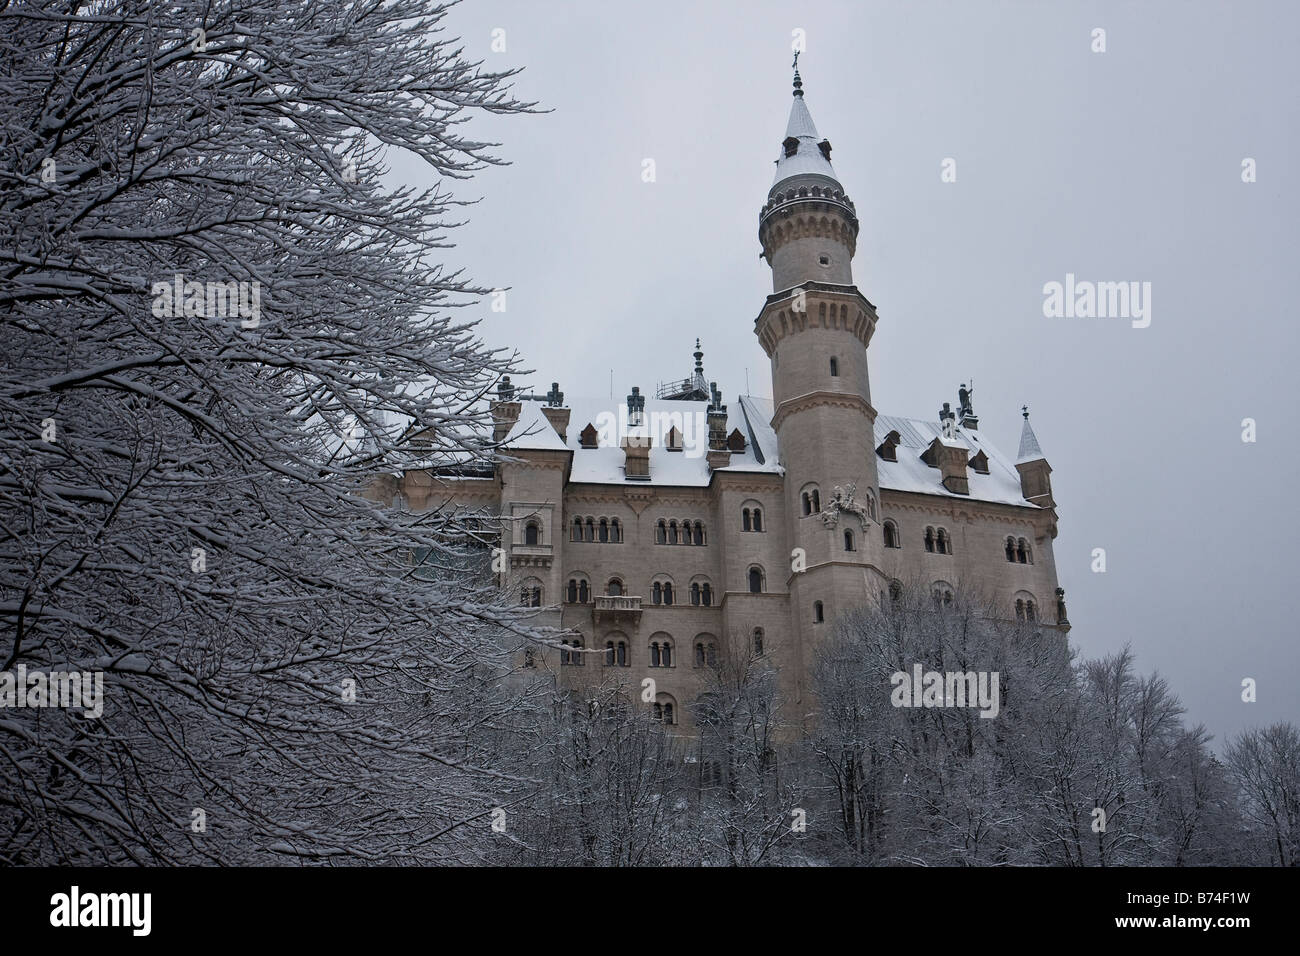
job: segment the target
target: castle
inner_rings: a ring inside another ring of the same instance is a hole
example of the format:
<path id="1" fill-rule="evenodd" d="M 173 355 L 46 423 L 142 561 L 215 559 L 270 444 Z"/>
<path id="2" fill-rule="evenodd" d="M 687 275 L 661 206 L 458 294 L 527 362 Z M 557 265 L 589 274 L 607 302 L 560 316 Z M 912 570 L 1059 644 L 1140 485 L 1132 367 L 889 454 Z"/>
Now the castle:
<path id="1" fill-rule="evenodd" d="M 454 506 L 502 518 L 498 567 L 502 580 L 543 622 L 568 631 L 554 646 L 521 649 L 520 666 L 550 669 L 563 687 L 622 676 L 630 687 L 654 678 L 653 715 L 690 732 L 689 704 L 718 654 L 745 653 L 771 661 L 780 675 L 781 696 L 799 715 L 809 711 L 808 674 L 813 650 L 844 610 L 898 599 L 905 582 L 926 582 L 936 603 L 950 602 L 957 582 L 992 596 L 1004 618 L 1069 630 L 1051 548 L 1058 528 L 1049 467 L 1025 414 L 1018 456 L 1010 461 L 982 436 L 969 387 L 932 422 L 878 414 L 870 394 L 868 351 L 877 322 L 876 308 L 855 285 L 851 269 L 860 222 L 831 165 L 831 144 L 816 132 L 796 69 L 790 115 L 772 186 L 760 211 L 758 236 L 774 283 L 753 324 L 771 364 L 772 400 L 745 395 L 728 403 L 705 377 L 698 340 L 692 375 L 658 387 L 653 399 L 633 387 L 625 402 L 566 399 L 557 384 L 545 395 L 522 394 L 505 378 L 491 406 L 496 437 L 510 458 L 479 474 L 435 469 L 408 470 L 377 492 L 414 510 Z"/>

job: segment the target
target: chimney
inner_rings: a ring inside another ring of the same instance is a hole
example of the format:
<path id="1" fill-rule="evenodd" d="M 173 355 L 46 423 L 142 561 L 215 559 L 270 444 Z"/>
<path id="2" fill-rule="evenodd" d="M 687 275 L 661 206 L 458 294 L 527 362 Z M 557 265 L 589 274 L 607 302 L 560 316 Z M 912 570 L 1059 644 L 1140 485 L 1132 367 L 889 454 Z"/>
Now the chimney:
<path id="1" fill-rule="evenodd" d="M 559 391 L 558 383 L 552 383 L 551 389 L 546 396 L 546 405 L 542 408 L 543 413 L 561 439 L 567 442 L 567 427 L 570 417 L 570 409 L 563 407 L 563 392 Z"/>
<path id="2" fill-rule="evenodd" d="M 962 445 L 950 445 L 936 439 L 938 446 L 935 450 L 942 483 L 951 493 L 969 495 L 969 485 L 967 471 L 969 450 Z"/>
<path id="3" fill-rule="evenodd" d="M 521 411 L 521 404 L 515 400 L 515 390 L 509 376 L 504 376 L 497 388 L 497 399 L 491 402 L 490 411 L 493 421 L 493 442 L 501 442 L 509 433 L 518 419 Z"/>
<path id="4" fill-rule="evenodd" d="M 706 460 L 711 470 L 729 466 L 731 454 L 726 428 L 727 420 L 727 407 L 721 403 L 721 394 L 715 381 L 710 383 L 711 401 L 706 415 L 709 436 Z"/>

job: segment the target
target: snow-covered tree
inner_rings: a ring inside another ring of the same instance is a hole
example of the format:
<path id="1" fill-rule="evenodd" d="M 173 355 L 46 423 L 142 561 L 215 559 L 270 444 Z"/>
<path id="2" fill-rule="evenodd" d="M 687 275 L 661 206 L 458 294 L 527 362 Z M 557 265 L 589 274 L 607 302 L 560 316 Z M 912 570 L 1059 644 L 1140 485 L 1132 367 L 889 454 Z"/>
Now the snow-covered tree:
<path id="1" fill-rule="evenodd" d="M 521 626 L 493 592 L 490 574 L 468 570 L 483 543 L 478 527 L 449 512 L 413 515 L 381 509 L 362 495 L 376 471 L 410 463 L 402 431 L 421 426 L 423 461 L 486 459 L 492 451 L 479 399 L 511 365 L 475 340 L 471 323 L 451 316 L 484 292 L 439 266 L 438 252 L 460 210 L 447 185 L 498 159 L 460 125 L 475 113 L 529 110 L 509 93 L 510 76 L 466 61 L 443 25 L 444 6 L 424 0 L 45 1 L 0 7 L 0 580 L 0 670 L 103 672 L 103 716 L 53 709 L 0 710 L 0 861 L 7 863 L 329 860 L 429 862 L 473 857 L 482 835 L 460 824 L 483 816 L 513 772 L 473 742 L 516 705 L 496 691 L 508 662 L 499 637 Z M 420 158 L 439 186 L 384 188 L 384 155 L 394 149 Z M 413 574 L 409 555 L 417 549 L 434 573 Z"/>

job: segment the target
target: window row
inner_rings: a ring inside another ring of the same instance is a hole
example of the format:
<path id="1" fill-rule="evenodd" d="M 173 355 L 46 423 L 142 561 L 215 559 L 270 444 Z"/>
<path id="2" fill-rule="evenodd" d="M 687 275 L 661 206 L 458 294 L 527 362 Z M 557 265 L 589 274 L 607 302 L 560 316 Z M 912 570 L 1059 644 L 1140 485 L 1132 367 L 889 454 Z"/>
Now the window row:
<path id="1" fill-rule="evenodd" d="M 704 546 L 706 544 L 704 527 L 701 521 L 683 520 L 680 524 L 674 519 L 670 520 L 660 519 L 656 525 L 656 544 Z"/>
<path id="2" fill-rule="evenodd" d="M 587 604 L 593 601 L 594 593 L 586 577 L 575 576 L 569 579 L 565 591 L 565 602 L 572 604 Z M 671 580 L 660 579 L 654 581 L 651 588 L 651 601 L 653 605 L 672 606 L 680 595 L 676 590 Z M 687 594 L 690 605 L 695 606 L 712 607 L 714 600 L 714 590 L 709 582 L 691 582 Z M 625 593 L 622 580 L 616 577 L 607 582 L 605 596 L 621 596 Z M 540 606 L 540 595 L 537 603 L 531 606 Z"/>
<path id="3" fill-rule="evenodd" d="M 676 666 L 675 640 L 669 635 L 661 632 L 651 636 L 648 646 L 649 667 L 654 668 L 671 668 Z M 623 634 L 610 634 L 603 644 L 603 665 L 610 667 L 630 667 L 631 663 L 628 640 Z M 699 635 L 692 644 L 692 660 L 695 668 L 715 667 L 718 661 L 717 642 L 711 635 Z M 583 666 L 586 649 L 580 636 L 561 641 L 561 664 L 568 666 Z M 765 653 L 763 628 L 754 628 L 751 637 L 751 652 L 753 657 L 762 657 Z M 536 662 L 530 648 L 526 653 L 526 666 L 534 667 Z"/>
<path id="4" fill-rule="evenodd" d="M 619 518 L 612 518 L 574 517 L 571 526 L 571 542 L 623 543 L 623 529 Z"/>
<path id="5" fill-rule="evenodd" d="M 755 505 L 753 506 L 747 506 L 742 509 L 742 531 L 747 532 L 762 532 L 765 530 L 763 520 L 763 512 L 760 506 Z"/>

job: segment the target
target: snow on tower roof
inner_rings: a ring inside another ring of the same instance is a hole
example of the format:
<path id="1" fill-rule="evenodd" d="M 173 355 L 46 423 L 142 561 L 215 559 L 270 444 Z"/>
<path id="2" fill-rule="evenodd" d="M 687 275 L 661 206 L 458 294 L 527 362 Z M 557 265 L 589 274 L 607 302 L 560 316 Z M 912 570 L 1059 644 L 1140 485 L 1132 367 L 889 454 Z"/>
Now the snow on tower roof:
<path id="1" fill-rule="evenodd" d="M 821 175 L 839 183 L 829 159 L 818 146 L 823 141 L 817 131 L 803 96 L 801 81 L 796 71 L 795 90 L 785 136 L 786 141 L 793 139 L 797 141 L 796 151 L 788 156 L 784 142 L 776 166 L 776 171 L 773 182 L 773 189 L 784 180 L 803 175 Z"/>
<path id="2" fill-rule="evenodd" d="M 1023 411 L 1024 419 L 1016 463 L 1017 464 L 1040 460 L 1045 458 L 1034 432 L 1030 424 L 1027 407 Z"/>

